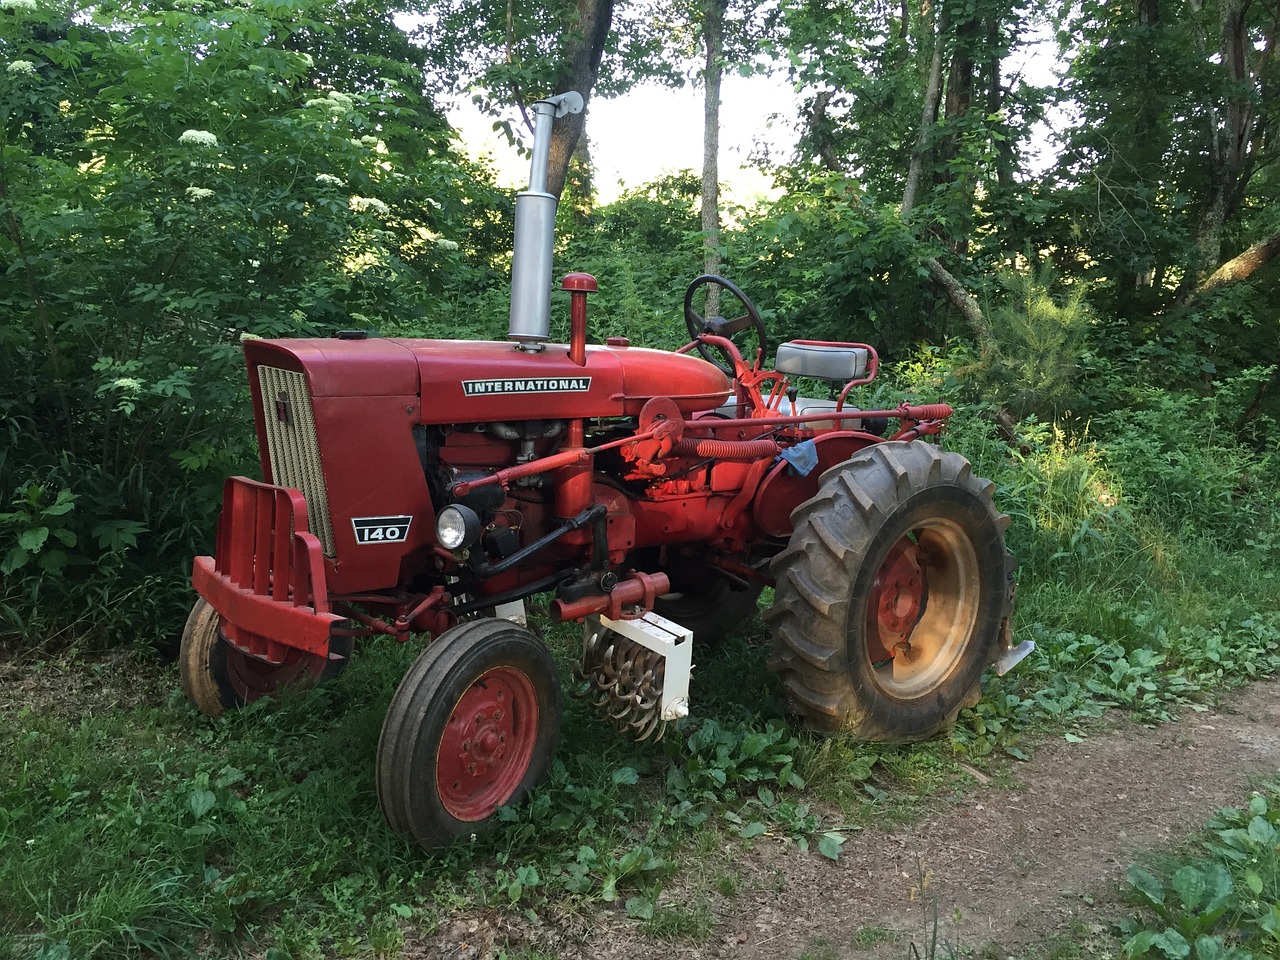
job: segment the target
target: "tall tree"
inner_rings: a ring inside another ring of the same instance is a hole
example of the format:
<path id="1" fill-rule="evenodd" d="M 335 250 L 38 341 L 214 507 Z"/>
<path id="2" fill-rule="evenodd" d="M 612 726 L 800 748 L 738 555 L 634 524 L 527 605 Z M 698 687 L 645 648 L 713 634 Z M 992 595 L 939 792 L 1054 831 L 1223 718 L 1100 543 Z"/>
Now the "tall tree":
<path id="1" fill-rule="evenodd" d="M 702 75 L 704 101 L 703 156 L 700 215 L 704 241 L 704 256 L 703 273 L 718 274 L 721 268 L 720 244 L 719 161 L 720 112 L 724 49 L 724 21 L 730 0 L 702 0 L 702 35 L 705 58 Z M 707 289 L 706 317 L 719 315 L 719 287 L 711 284 Z"/>
<path id="2" fill-rule="evenodd" d="M 517 124 L 533 129 L 526 108 L 541 97 L 573 90 L 582 94 L 587 107 L 581 114 L 564 116 L 554 127 L 547 188 L 559 197 L 564 187 L 570 162 L 589 115 L 592 96 L 621 93 L 638 80 L 653 77 L 674 79 L 676 70 L 662 53 L 666 39 L 646 9 L 633 5 L 616 6 L 614 0 L 552 0 L 544 4 L 517 4 L 516 0 L 438 0 L 414 33 L 430 53 L 429 75 L 440 90 L 469 95 L 513 141 L 518 139 Z"/>

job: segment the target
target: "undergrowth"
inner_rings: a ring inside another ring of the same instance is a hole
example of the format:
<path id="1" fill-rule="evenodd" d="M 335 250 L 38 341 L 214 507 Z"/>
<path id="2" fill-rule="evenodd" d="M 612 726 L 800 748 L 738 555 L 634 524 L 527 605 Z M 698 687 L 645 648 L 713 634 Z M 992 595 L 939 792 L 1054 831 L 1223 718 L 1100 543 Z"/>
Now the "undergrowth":
<path id="1" fill-rule="evenodd" d="M 1124 939 L 1123 954 L 1129 960 L 1183 960 L 1249 960 L 1280 954 L 1280 785 L 1272 781 L 1253 794 L 1245 808 L 1223 808 L 1207 823 L 1204 836 L 1195 846 L 1147 866 L 1131 865 L 1128 870 L 1128 888 L 1139 909 L 1122 920 L 1117 929 Z"/>

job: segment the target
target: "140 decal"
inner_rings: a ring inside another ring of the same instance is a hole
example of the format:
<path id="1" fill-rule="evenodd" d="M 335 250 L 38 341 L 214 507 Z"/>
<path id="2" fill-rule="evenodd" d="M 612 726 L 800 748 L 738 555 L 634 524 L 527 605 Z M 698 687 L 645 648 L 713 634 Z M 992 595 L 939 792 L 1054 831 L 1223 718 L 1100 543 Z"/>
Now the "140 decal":
<path id="1" fill-rule="evenodd" d="M 404 542 L 407 538 L 412 516 L 396 516 L 366 517 L 353 517 L 352 520 L 357 544 L 375 544 Z"/>

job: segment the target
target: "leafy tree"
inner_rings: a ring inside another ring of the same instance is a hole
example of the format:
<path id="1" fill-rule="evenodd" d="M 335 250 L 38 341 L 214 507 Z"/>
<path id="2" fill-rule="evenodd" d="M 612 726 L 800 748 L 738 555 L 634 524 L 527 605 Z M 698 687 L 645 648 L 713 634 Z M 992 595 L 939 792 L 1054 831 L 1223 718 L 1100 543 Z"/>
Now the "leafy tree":
<path id="1" fill-rule="evenodd" d="M 469 94 L 480 108 L 495 117 L 495 129 L 503 129 L 513 141 L 517 139 L 515 116 L 519 112 L 528 131 L 533 129 L 525 108 L 541 97 L 571 91 L 582 93 L 588 109 L 562 118 L 554 127 L 548 171 L 548 190 L 558 197 L 565 188 L 570 162 L 585 127 L 591 97 L 597 92 L 606 95 L 623 91 L 639 77 L 672 77 L 672 70 L 661 56 L 663 39 L 645 5 L 616 4 L 614 0 L 558 0 L 543 4 L 518 4 L 511 0 L 439 0 L 426 10 L 415 33 L 431 54 L 431 75 L 442 90 Z"/>
<path id="2" fill-rule="evenodd" d="M 105 599 L 154 572 L 166 583 L 181 582 L 196 546 L 208 550 L 223 476 L 254 469 L 238 343 L 242 336 L 280 336 L 428 317 L 451 276 L 484 266 L 502 232 L 503 206 L 453 154 L 446 129 L 405 105 L 420 96 L 384 78 L 378 89 L 351 92 L 330 88 L 332 70 L 316 86 L 314 59 L 291 42 L 325 34 L 327 6 L 281 1 L 253 6 L 197 4 L 198 10 L 127 4 L 58 9 L 29 2 L 0 7 L 0 312 L 6 319 L 0 330 L 0 407 L 7 433 L 0 479 L 6 510 L 0 517 L 5 596 L 1 599 L 9 631 L 63 630 L 69 617 L 118 627 L 139 608 Z M 182 602 L 170 591 L 134 603 Z M 174 614 L 152 621 L 169 627 L 181 619 Z"/>

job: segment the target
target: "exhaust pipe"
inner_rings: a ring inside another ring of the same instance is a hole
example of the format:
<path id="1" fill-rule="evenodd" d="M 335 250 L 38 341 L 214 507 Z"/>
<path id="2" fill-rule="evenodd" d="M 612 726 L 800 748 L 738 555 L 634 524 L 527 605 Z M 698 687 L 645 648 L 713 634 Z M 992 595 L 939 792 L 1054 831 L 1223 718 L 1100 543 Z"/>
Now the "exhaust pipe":
<path id="1" fill-rule="evenodd" d="M 549 337 L 549 315 L 552 281 L 554 234 L 557 198 L 546 191 L 547 171 L 553 122 L 557 118 L 582 112 L 584 102 L 580 93 L 568 92 L 538 101 L 532 105 L 536 118 L 529 187 L 516 198 L 509 339 L 517 341 L 517 348 L 530 352 L 540 351 Z"/>

